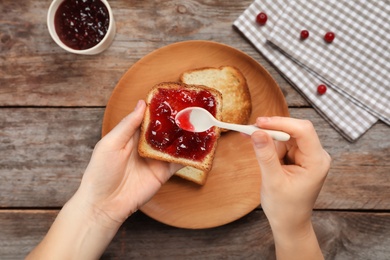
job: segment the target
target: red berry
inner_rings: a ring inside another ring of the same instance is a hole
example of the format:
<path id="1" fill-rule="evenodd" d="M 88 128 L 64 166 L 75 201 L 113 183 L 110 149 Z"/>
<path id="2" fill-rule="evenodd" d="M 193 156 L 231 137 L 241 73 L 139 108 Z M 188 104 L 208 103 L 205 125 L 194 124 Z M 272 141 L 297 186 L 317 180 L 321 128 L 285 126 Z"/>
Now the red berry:
<path id="1" fill-rule="evenodd" d="M 302 30 L 300 34 L 301 39 L 303 40 L 309 37 L 309 31 L 307 30 Z"/>
<path id="2" fill-rule="evenodd" d="M 334 40 L 335 36 L 336 35 L 332 32 L 327 32 L 324 36 L 324 40 L 329 43 L 330 43 Z"/>
<path id="3" fill-rule="evenodd" d="M 267 21 L 267 16 L 264 12 L 260 12 L 257 16 L 256 18 L 256 22 L 261 25 L 264 25 Z"/>
<path id="4" fill-rule="evenodd" d="M 325 94 L 325 93 L 327 89 L 326 85 L 321 84 L 321 85 L 318 86 L 317 89 L 318 94 L 322 95 Z"/>

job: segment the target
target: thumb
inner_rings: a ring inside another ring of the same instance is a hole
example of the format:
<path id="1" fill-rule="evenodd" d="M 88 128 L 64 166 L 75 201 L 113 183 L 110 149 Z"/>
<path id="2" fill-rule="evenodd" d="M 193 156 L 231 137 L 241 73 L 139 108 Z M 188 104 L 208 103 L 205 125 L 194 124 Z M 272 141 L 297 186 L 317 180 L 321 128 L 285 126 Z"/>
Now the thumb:
<path id="1" fill-rule="evenodd" d="M 254 149 L 262 174 L 263 179 L 268 177 L 266 176 L 278 176 L 274 173 L 281 170 L 281 166 L 275 146 L 273 141 L 271 137 L 266 133 L 262 131 L 255 131 L 251 136 L 252 141 Z"/>
<path id="2" fill-rule="evenodd" d="M 108 134 L 104 137 L 110 145 L 110 146 L 120 148 L 126 145 L 127 143 L 133 136 L 139 127 L 142 121 L 145 109 L 145 102 L 141 99 L 137 104 L 133 112 L 132 112 L 121 120 Z"/>

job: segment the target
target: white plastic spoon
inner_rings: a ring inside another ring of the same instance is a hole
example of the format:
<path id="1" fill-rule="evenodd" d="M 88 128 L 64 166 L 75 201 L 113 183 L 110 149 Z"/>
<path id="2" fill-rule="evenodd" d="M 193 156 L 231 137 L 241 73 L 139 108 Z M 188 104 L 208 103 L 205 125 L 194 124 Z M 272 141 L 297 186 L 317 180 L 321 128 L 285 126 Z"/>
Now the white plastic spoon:
<path id="1" fill-rule="evenodd" d="M 290 139 L 290 135 L 284 132 L 272 130 L 261 129 L 253 125 L 243 125 L 228 123 L 223 122 L 219 121 L 206 110 L 202 108 L 198 107 L 188 107 L 178 112 L 175 118 L 176 124 L 181 128 L 188 131 L 195 132 L 203 132 L 214 126 L 222 128 L 236 131 L 244 133 L 250 135 L 256 131 L 261 130 L 269 134 L 274 140 L 283 141 L 287 141 Z"/>

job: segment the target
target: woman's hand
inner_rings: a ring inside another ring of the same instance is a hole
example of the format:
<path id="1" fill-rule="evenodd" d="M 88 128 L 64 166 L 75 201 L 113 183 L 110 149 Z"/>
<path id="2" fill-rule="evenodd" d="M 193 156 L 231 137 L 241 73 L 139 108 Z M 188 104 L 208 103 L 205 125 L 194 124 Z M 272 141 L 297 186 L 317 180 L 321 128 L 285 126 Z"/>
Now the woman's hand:
<path id="1" fill-rule="evenodd" d="M 294 255 L 298 255 L 297 259 L 307 259 L 301 255 L 290 252 L 284 253 L 277 249 L 289 247 L 301 248 L 295 242 L 314 235 L 311 222 L 312 209 L 324 182 L 329 169 L 331 160 L 329 155 L 322 147 L 313 125 L 309 121 L 290 118 L 271 117 L 269 118 L 258 118 L 256 123 L 260 128 L 283 131 L 289 133 L 292 138 L 286 142 L 275 142 L 265 133 L 259 130 L 252 135 L 252 140 L 261 171 L 262 178 L 261 193 L 261 205 L 269 221 L 274 234 L 278 257 L 285 256 L 292 260 Z M 317 246 L 311 248 L 318 248 L 318 243 L 315 239 Z"/>
<path id="2" fill-rule="evenodd" d="M 138 154 L 137 150 L 139 133 L 139 129 L 145 110 L 145 101 L 139 101 L 134 111 L 126 117 L 96 145 L 90 162 L 86 170 L 80 186 L 80 192 L 91 206 L 99 210 L 113 220 L 121 223 L 129 216 L 147 202 L 172 175 L 172 174 L 182 166 L 170 164 L 166 162 L 142 158 Z"/>
<path id="3" fill-rule="evenodd" d="M 146 106 L 144 101 L 139 101 L 134 111 L 123 119 L 115 128 L 99 141 L 93 152 L 92 157 L 83 177 L 79 188 L 75 194 L 65 205 L 58 215 L 45 238 L 29 255 L 26 259 L 98 259 L 110 242 L 123 222 L 134 212 L 147 202 L 172 175 L 177 170 L 183 166 L 160 161 L 142 158 L 138 154 L 137 150 L 140 125 L 142 121 Z"/>
<path id="4" fill-rule="evenodd" d="M 126 117 L 110 132 L 98 142 L 93 152 L 92 157 L 84 175 L 78 192 L 82 193 L 81 199 L 86 199 L 88 204 L 113 220 L 121 224 L 125 219 L 151 199 L 151 198 L 159 189 L 172 175 L 176 171 L 182 166 L 171 164 L 161 161 L 143 158 L 139 156 L 137 149 L 139 136 L 139 128 L 142 121 L 146 106 L 144 101 L 139 101 L 134 111 Z"/>

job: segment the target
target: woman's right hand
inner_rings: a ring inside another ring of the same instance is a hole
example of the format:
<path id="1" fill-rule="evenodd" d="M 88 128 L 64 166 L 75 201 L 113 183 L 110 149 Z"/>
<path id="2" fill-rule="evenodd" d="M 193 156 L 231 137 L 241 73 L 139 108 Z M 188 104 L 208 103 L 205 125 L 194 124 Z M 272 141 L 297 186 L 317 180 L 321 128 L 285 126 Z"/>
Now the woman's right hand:
<path id="1" fill-rule="evenodd" d="M 310 121 L 290 118 L 276 117 L 267 117 L 265 118 L 258 118 L 256 123 L 258 127 L 266 129 L 283 131 L 291 135 L 291 139 L 286 142 L 273 141 L 265 132 L 257 131 L 251 136 L 256 156 L 260 166 L 262 179 L 261 192 L 261 205 L 269 221 L 274 234 L 278 254 L 278 248 L 288 246 L 300 248 L 293 242 L 314 235 L 315 241 L 319 250 L 311 222 L 312 209 L 324 182 L 330 166 L 331 159 L 328 153 L 323 149 L 313 125 Z M 293 252 L 286 252 L 286 257 L 292 260 Z M 304 259 L 302 255 L 300 259 Z"/>

